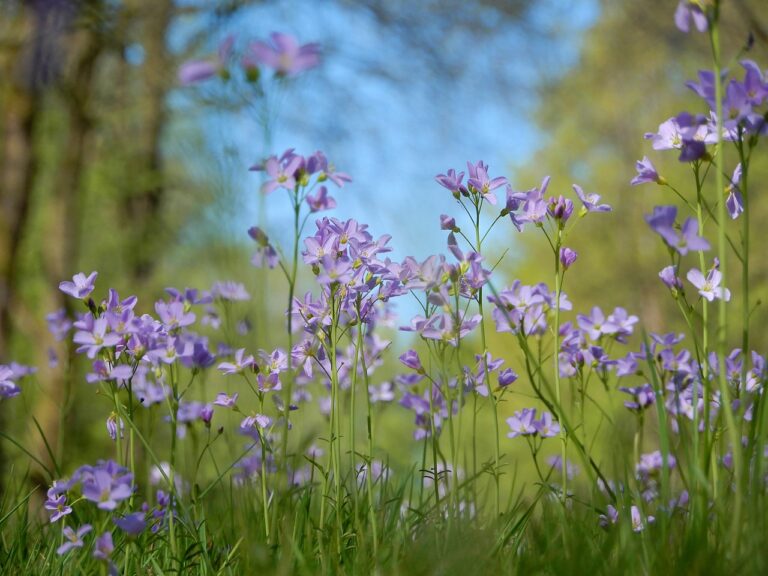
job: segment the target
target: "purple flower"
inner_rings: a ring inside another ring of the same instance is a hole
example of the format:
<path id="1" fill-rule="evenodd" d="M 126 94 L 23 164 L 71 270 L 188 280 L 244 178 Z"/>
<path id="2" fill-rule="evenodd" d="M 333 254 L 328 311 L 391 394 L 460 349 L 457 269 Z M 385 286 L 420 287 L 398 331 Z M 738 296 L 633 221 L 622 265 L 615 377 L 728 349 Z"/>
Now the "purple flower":
<path id="1" fill-rule="evenodd" d="M 646 383 L 638 387 L 618 387 L 619 390 L 628 394 L 632 397 L 632 400 L 624 402 L 625 407 L 636 412 L 640 412 L 655 403 L 655 394 L 653 388 L 647 383 Z"/>
<path id="2" fill-rule="evenodd" d="M 499 373 L 498 378 L 498 382 L 500 389 L 510 385 L 515 382 L 518 378 L 518 374 L 510 368 L 506 368 Z"/>
<path id="3" fill-rule="evenodd" d="M 655 182 L 656 184 L 661 184 L 665 183 L 664 179 L 660 176 L 651 161 L 646 155 L 643 159 L 636 162 L 636 169 L 638 173 L 631 181 L 630 184 L 634 186 L 639 184 Z"/>
<path id="4" fill-rule="evenodd" d="M 62 531 L 65 541 L 62 545 L 57 548 L 57 554 L 61 555 L 65 554 L 74 548 L 82 548 L 84 544 L 82 537 L 92 530 L 92 525 L 86 524 L 77 529 L 77 532 L 68 526 L 65 526 Z"/>
<path id="5" fill-rule="evenodd" d="M 271 420 L 268 416 L 260 414 L 255 414 L 242 419 L 240 426 L 241 430 L 247 433 L 251 432 L 255 428 L 262 430 L 266 429 L 271 424 Z"/>
<path id="6" fill-rule="evenodd" d="M 124 381 L 130 379 L 133 375 L 133 371 L 132 367 L 126 364 L 121 364 L 114 367 L 111 363 L 100 360 L 96 360 L 93 364 L 93 372 L 86 374 L 86 381 L 90 383 L 95 383 L 101 381 L 105 381 L 120 380 Z"/>
<path id="7" fill-rule="evenodd" d="M 180 301 L 176 301 L 168 303 L 160 300 L 155 303 L 155 311 L 167 330 L 174 330 L 174 329 L 188 326 L 194 323 L 196 318 L 195 314 L 185 308 L 185 304 Z"/>
<path id="8" fill-rule="evenodd" d="M 95 468 L 90 476 L 83 481 L 82 490 L 83 497 L 90 501 L 97 503 L 98 508 L 110 511 L 116 509 L 119 501 L 125 500 L 130 497 L 133 491 L 132 486 L 132 475 L 130 474 L 119 476 L 113 474 L 106 468 Z"/>
<path id="9" fill-rule="evenodd" d="M 395 399 L 395 391 L 392 383 L 387 381 L 378 386 L 369 385 L 369 392 L 371 403 L 390 402 Z"/>
<path id="10" fill-rule="evenodd" d="M 94 282 L 99 273 L 93 272 L 87 277 L 82 273 L 76 273 L 72 281 L 64 281 L 60 283 L 59 288 L 61 291 L 76 298 L 83 299 L 89 295 L 95 289 Z"/>
<path id="11" fill-rule="evenodd" d="M 13 380 L 14 374 L 12 370 L 8 367 L 0 365 L 0 398 L 8 399 L 17 396 L 21 393 L 21 390 Z"/>
<path id="12" fill-rule="evenodd" d="M 135 513 L 129 514 L 122 517 L 116 517 L 112 519 L 116 526 L 128 534 L 134 536 L 140 534 L 146 527 L 145 512 L 137 512 Z"/>
<path id="13" fill-rule="evenodd" d="M 108 560 L 114 550 L 114 545 L 111 532 L 107 531 L 99 536 L 96 540 L 94 546 L 93 557 L 100 560 Z"/>
<path id="14" fill-rule="evenodd" d="M 681 280 L 677 275 L 677 265 L 671 265 L 664 268 L 659 272 L 659 276 L 662 281 L 665 285 L 671 289 L 681 289 L 683 285 Z"/>
<path id="15" fill-rule="evenodd" d="M 456 173 L 455 169 L 449 169 L 446 174 L 440 174 L 435 177 L 436 181 L 442 186 L 452 192 L 455 198 L 459 198 L 461 194 L 469 194 L 466 188 L 462 183 L 464 176 L 464 172 Z"/>
<path id="16" fill-rule="evenodd" d="M 234 36 L 229 36 L 223 40 L 219 46 L 217 58 L 203 60 L 199 59 L 189 60 L 183 63 L 179 69 L 178 74 L 178 78 L 181 84 L 186 86 L 206 80 L 218 74 L 226 74 L 226 63 L 230 56 L 234 40 Z"/>
<path id="17" fill-rule="evenodd" d="M 557 436 L 560 432 L 560 425 L 554 421 L 552 415 L 548 412 L 544 412 L 539 420 L 533 422 L 536 431 L 541 438 L 547 438 Z"/>
<path id="18" fill-rule="evenodd" d="M 110 348 L 122 341 L 122 337 L 114 332 L 107 333 L 108 323 L 104 316 L 94 320 L 90 330 L 81 330 L 75 333 L 72 341 L 81 345 L 77 350 L 78 353 L 85 352 L 88 358 L 94 359 L 99 352 L 104 348 Z"/>
<path id="19" fill-rule="evenodd" d="M 634 532 L 640 532 L 645 529 L 645 525 L 643 521 L 642 516 L 638 507 L 633 505 L 631 508 L 631 518 L 632 528 Z M 653 516 L 647 516 L 647 523 L 653 523 L 655 519 Z"/>
<path id="20" fill-rule="evenodd" d="M 696 28 L 699 32 L 705 32 L 708 28 L 708 24 L 707 17 L 702 8 L 702 4 L 698 1 L 694 0 L 680 0 L 675 12 L 674 19 L 676 27 L 681 31 L 687 33 L 690 31 L 690 24 L 692 20 Z"/>
<path id="21" fill-rule="evenodd" d="M 611 525 L 616 524 L 618 520 L 618 511 L 614 506 L 609 504 L 606 508 L 606 514 L 599 515 L 599 525 L 603 528 L 607 528 Z"/>
<path id="22" fill-rule="evenodd" d="M 328 190 L 326 186 L 320 186 L 316 195 L 307 194 L 306 201 L 310 208 L 310 212 L 314 213 L 316 212 L 328 210 L 335 208 L 337 204 L 334 198 L 328 195 Z"/>
<path id="23" fill-rule="evenodd" d="M 726 205 L 727 209 L 731 218 L 735 220 L 744 211 L 742 195 L 738 186 L 740 182 L 742 174 L 742 167 L 740 162 L 736 167 L 731 178 L 731 183 L 726 189 L 727 194 Z"/>
<path id="24" fill-rule="evenodd" d="M 268 237 L 260 227 L 251 227 L 248 231 L 249 236 L 257 242 L 257 250 L 250 261 L 255 267 L 260 268 L 266 264 L 268 268 L 273 269 L 278 265 L 279 259 L 278 255 L 275 249 L 270 243 Z"/>
<path id="25" fill-rule="evenodd" d="M 218 393 L 217 398 L 212 404 L 228 408 L 231 408 L 235 406 L 238 398 L 238 393 L 233 394 L 231 397 L 224 393 Z"/>
<path id="26" fill-rule="evenodd" d="M 282 161 L 275 156 L 269 157 L 264 164 L 263 168 L 269 179 L 262 186 L 262 192 L 267 194 L 279 188 L 283 188 L 289 191 L 293 191 L 297 183 L 296 178 L 296 173 L 302 163 L 303 159 L 301 156 L 290 154 L 287 158 L 285 153 Z M 256 170 L 262 168 L 254 166 L 250 170 Z"/>
<path id="27" fill-rule="evenodd" d="M 66 495 L 53 493 L 50 489 L 48 493 L 48 498 L 44 504 L 45 509 L 52 513 L 50 517 L 50 522 L 53 523 L 72 512 L 72 508 L 66 504 Z"/>
<path id="28" fill-rule="evenodd" d="M 566 270 L 575 262 L 578 257 L 578 253 L 574 250 L 565 246 L 560 249 L 560 261 L 562 265 L 564 270 Z"/>
<path id="29" fill-rule="evenodd" d="M 710 302 L 717 298 L 726 301 L 730 301 L 730 292 L 727 288 L 719 287 L 722 280 L 722 275 L 715 267 L 708 272 L 706 278 L 701 271 L 697 269 L 692 269 L 687 273 L 687 278 L 698 290 L 699 294 L 705 298 Z"/>
<path id="30" fill-rule="evenodd" d="M 48 328 L 51 333 L 58 342 L 64 339 L 69 331 L 72 327 L 72 323 L 68 317 L 65 309 L 62 308 L 54 312 L 49 313 L 46 317 Z"/>
<path id="31" fill-rule="evenodd" d="M 710 246 L 706 239 L 699 236 L 697 231 L 698 226 L 694 218 L 688 218 L 682 226 L 680 231 L 675 230 L 674 224 L 678 209 L 674 206 L 655 206 L 652 215 L 646 215 L 645 219 L 653 230 L 661 236 L 666 244 L 684 256 L 689 251 L 700 251 L 709 250 Z"/>
<path id="32" fill-rule="evenodd" d="M 250 296 L 243 284 L 237 282 L 227 281 L 225 282 L 215 282 L 211 289 L 211 292 L 214 297 L 227 301 L 243 301 L 250 300 Z"/>
<path id="33" fill-rule="evenodd" d="M 244 59 L 244 65 L 262 65 L 273 69 L 280 76 L 294 76 L 319 64 L 320 56 L 320 49 L 318 44 L 314 43 L 299 45 L 295 38 L 284 33 L 274 32 L 270 35 L 270 43 L 257 41 L 250 44 L 247 55 Z"/>
<path id="34" fill-rule="evenodd" d="M 570 199 L 566 199 L 561 194 L 558 198 L 553 197 L 549 199 L 548 206 L 548 213 L 553 219 L 561 221 L 562 225 L 569 219 L 573 211 L 573 203 Z"/>
<path id="35" fill-rule="evenodd" d="M 598 204 L 600 200 L 600 196 L 593 193 L 585 194 L 580 186 L 573 184 L 572 186 L 577 195 L 582 202 L 583 206 L 583 213 L 590 212 L 609 212 L 613 209 L 607 204 Z"/>
<path id="36" fill-rule="evenodd" d="M 106 426 L 109 436 L 115 442 L 119 431 L 120 438 L 124 438 L 124 421 L 120 418 L 113 412 L 107 419 Z"/>
<path id="37" fill-rule="evenodd" d="M 469 174 L 469 178 L 467 184 L 490 203 L 495 206 L 498 200 L 492 191 L 507 184 L 507 180 L 504 176 L 491 179 L 488 175 L 488 166 L 483 163 L 483 161 L 478 161 L 475 166 L 469 162 L 467 164 Z"/>
<path id="38" fill-rule="evenodd" d="M 535 423 L 536 410 L 526 408 L 515 412 L 514 416 L 510 417 L 506 421 L 511 430 L 507 435 L 510 438 L 514 438 L 521 435 L 533 435 L 537 433 L 536 422 Z"/>
<path id="39" fill-rule="evenodd" d="M 455 218 L 449 216 L 441 213 L 440 218 L 440 226 L 442 230 L 447 230 L 454 231 L 456 228 Z"/>
<path id="40" fill-rule="evenodd" d="M 414 350 L 411 349 L 402 354 L 399 359 L 405 366 L 419 373 L 424 374 L 425 371 L 419 357 L 418 353 Z"/>

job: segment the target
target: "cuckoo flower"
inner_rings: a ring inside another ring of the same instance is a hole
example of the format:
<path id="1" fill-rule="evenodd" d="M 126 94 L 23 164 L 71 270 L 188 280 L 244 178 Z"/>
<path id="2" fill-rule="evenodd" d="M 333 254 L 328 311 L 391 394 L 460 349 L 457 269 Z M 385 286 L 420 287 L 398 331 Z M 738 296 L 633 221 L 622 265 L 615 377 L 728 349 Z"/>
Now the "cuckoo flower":
<path id="1" fill-rule="evenodd" d="M 726 189 L 728 195 L 726 201 L 726 207 L 731 218 L 736 220 L 744 210 L 743 203 L 743 198 L 738 186 L 741 180 L 742 172 L 742 167 L 740 162 L 736 167 L 731 178 L 731 183 Z"/>
<path id="2" fill-rule="evenodd" d="M 87 277 L 82 273 L 75 274 L 72 281 L 64 281 L 60 283 L 59 288 L 61 291 L 73 297 L 83 299 L 87 297 L 95 288 L 94 283 L 98 274 L 97 272 L 93 272 Z"/>
<path id="3" fill-rule="evenodd" d="M 436 181 L 442 186 L 452 192 L 453 195 L 458 199 L 461 194 L 467 195 L 468 193 L 467 189 L 462 183 L 465 174 L 462 172 L 457 173 L 454 169 L 449 169 L 446 174 L 440 174 L 435 177 Z"/>
<path id="4" fill-rule="evenodd" d="M 467 164 L 469 174 L 469 178 L 467 184 L 491 204 L 496 205 L 498 200 L 492 191 L 507 184 L 507 179 L 504 177 L 498 177 L 491 179 L 488 174 L 488 166 L 481 160 L 474 165 L 469 162 Z"/>
<path id="5" fill-rule="evenodd" d="M 536 411 L 537 410 L 525 408 L 515 412 L 514 416 L 510 417 L 506 421 L 510 428 L 510 432 L 506 435 L 510 438 L 514 438 L 523 435 L 535 435 L 538 431 L 536 426 L 537 422 L 535 421 Z"/>
<path id="6" fill-rule="evenodd" d="M 573 184 L 572 187 L 583 204 L 582 213 L 589 212 L 609 212 L 613 209 L 607 204 L 599 204 L 600 196 L 597 194 L 592 193 L 586 194 L 579 185 Z"/>
<path id="7" fill-rule="evenodd" d="M 658 173 L 650 159 L 645 155 L 643 159 L 636 162 L 637 175 L 631 180 L 630 184 L 634 186 L 641 184 L 654 182 L 658 184 L 663 184 L 665 181 Z"/>
<path id="8" fill-rule="evenodd" d="M 178 78 L 181 84 L 185 86 L 206 80 L 217 75 L 226 76 L 226 64 L 231 54 L 234 38 L 233 36 L 228 36 L 219 45 L 217 59 L 199 59 L 189 60 L 183 63 L 179 69 L 178 74 Z"/>
<path id="9" fill-rule="evenodd" d="M 730 300 L 730 291 L 726 288 L 720 286 L 722 279 L 722 275 L 718 269 L 714 268 L 709 271 L 705 277 L 701 271 L 697 269 L 692 269 L 687 273 L 687 278 L 698 290 L 699 294 L 710 302 L 716 299 L 721 299 L 727 302 Z"/>
<path id="10" fill-rule="evenodd" d="M 246 369 L 253 367 L 255 363 L 254 356 L 245 354 L 245 349 L 241 348 L 235 352 L 234 363 L 226 362 L 220 363 L 217 368 L 226 375 L 230 375 L 239 373 Z"/>
<path id="11" fill-rule="evenodd" d="M 122 340 L 121 336 L 113 332 L 107 332 L 108 325 L 105 316 L 94 320 L 90 330 L 81 330 L 75 333 L 72 341 L 80 345 L 77 350 L 78 353 L 85 352 L 89 359 L 94 359 L 99 352 L 104 348 L 108 348 L 116 345 Z"/>
<path id="12" fill-rule="evenodd" d="M 86 524 L 75 530 L 68 526 L 65 526 L 62 531 L 65 542 L 57 548 L 57 554 L 61 555 L 65 554 L 74 548 L 82 548 L 84 544 L 82 537 L 92 530 L 92 525 Z"/>
<path id="13" fill-rule="evenodd" d="M 270 42 L 257 41 L 250 44 L 244 63 L 250 65 L 262 65 L 273 69 L 278 76 L 295 76 L 304 71 L 317 66 L 320 60 L 320 46 L 315 43 L 300 45 L 294 37 L 283 33 L 273 32 L 270 36 Z"/>
<path id="14" fill-rule="evenodd" d="M 17 396 L 21 393 L 21 390 L 13 380 L 14 378 L 14 374 L 12 370 L 5 366 L 0 366 L 0 399 L 5 398 L 11 398 Z"/>
<path id="15" fill-rule="evenodd" d="M 678 29 L 683 32 L 688 33 L 690 30 L 691 20 L 699 32 L 705 32 L 708 28 L 708 22 L 707 17 L 702 7 L 702 2 L 695 0 L 679 0 L 674 17 L 675 24 Z"/>

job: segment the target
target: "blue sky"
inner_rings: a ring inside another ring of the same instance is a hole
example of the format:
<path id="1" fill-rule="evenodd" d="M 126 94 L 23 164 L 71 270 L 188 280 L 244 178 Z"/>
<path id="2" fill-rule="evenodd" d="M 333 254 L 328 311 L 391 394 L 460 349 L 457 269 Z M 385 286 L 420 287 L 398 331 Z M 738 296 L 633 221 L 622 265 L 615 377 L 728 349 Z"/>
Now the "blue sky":
<path id="1" fill-rule="evenodd" d="M 237 113 L 216 111 L 214 106 L 198 110 L 186 119 L 204 133 L 207 159 L 189 158 L 191 169 L 226 170 L 228 174 L 201 174 L 231 186 L 224 226 L 243 239 L 245 228 L 262 220 L 273 237 L 286 240 L 282 232 L 288 223 L 286 199 L 275 193 L 264 202 L 258 198 L 259 176 L 246 170 L 256 159 L 294 147 L 300 154 L 322 149 L 338 168 L 353 175 L 354 182 L 343 190 L 333 191 L 339 205 L 332 215 L 341 218 L 353 217 L 370 224 L 373 235 L 392 234 L 395 259 L 411 254 L 421 259 L 434 252 L 445 252 L 445 237 L 437 224 L 440 212 L 460 216 L 451 195 L 436 184 L 433 176 L 450 168 L 465 169 L 466 160 L 483 160 L 490 165 L 492 175 L 505 175 L 513 179 L 512 166 L 524 164 L 543 141 L 532 118 L 536 104 L 536 86 L 543 77 L 552 79 L 576 63 L 580 38 L 598 16 L 597 1 L 543 0 L 532 5 L 530 21 L 554 32 L 555 41 L 543 43 L 509 24 L 497 24 L 491 11 L 484 15 L 491 32 L 480 37 L 453 28 L 442 46 L 451 62 L 467 60 L 459 77 L 449 79 L 428 69 L 411 43 L 395 38 L 366 12 L 342 2 L 276 2 L 249 8 L 221 29 L 200 19 L 181 22 L 170 37 L 171 46 L 183 44 L 190 35 L 207 27 L 216 31 L 202 48 L 212 53 L 223 36 L 234 33 L 240 50 L 252 39 L 267 37 L 272 30 L 293 34 L 302 42 L 320 42 L 324 55 L 322 67 L 279 87 L 268 85 L 266 100 L 246 91 L 250 89 L 232 82 L 221 89 L 239 92 L 250 105 Z M 262 118 L 266 102 L 271 128 L 266 142 Z M 220 87 L 200 87 L 204 94 L 215 97 Z M 180 93 L 174 101 L 188 109 L 189 101 Z M 507 225 L 495 237 L 504 243 Z M 538 182 L 519 182 L 520 188 L 530 188 Z"/>

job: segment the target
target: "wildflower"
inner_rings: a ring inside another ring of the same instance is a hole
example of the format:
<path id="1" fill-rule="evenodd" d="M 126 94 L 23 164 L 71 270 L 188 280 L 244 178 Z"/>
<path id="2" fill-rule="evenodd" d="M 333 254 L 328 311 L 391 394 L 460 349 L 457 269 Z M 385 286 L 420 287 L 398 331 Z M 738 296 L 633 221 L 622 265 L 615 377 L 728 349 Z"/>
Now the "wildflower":
<path id="1" fill-rule="evenodd" d="M 541 438 L 547 438 L 557 436 L 560 432 L 560 424 L 553 420 L 552 415 L 548 412 L 544 412 L 539 420 L 533 422 L 536 431 Z"/>
<path id="2" fill-rule="evenodd" d="M 50 490 L 48 492 L 48 498 L 44 504 L 45 509 L 52 513 L 50 518 L 50 522 L 53 523 L 72 512 L 72 508 L 66 504 L 66 495 L 62 494 L 58 494 L 54 491 Z"/>
<path id="3" fill-rule="evenodd" d="M 122 419 L 118 417 L 116 413 L 112 412 L 112 414 L 107 418 L 106 425 L 107 430 L 110 437 L 115 442 L 119 431 L 120 438 L 124 438 L 124 423 Z"/>
<path id="4" fill-rule="evenodd" d="M 223 362 L 217 367 L 225 374 L 237 374 L 248 368 L 252 367 L 255 363 L 255 361 L 251 355 L 245 356 L 245 348 L 240 348 L 235 353 L 235 363 L 227 362 Z"/>
<path id="5" fill-rule="evenodd" d="M 510 417 L 506 421 L 511 430 L 507 435 L 510 438 L 514 438 L 521 435 L 534 435 L 538 432 L 535 419 L 536 411 L 537 410 L 524 408 L 524 409 L 515 412 L 514 416 Z"/>
<path id="6" fill-rule="evenodd" d="M 469 174 L 468 185 L 481 196 L 487 200 L 491 204 L 495 206 L 497 202 L 497 198 L 492 191 L 507 184 L 507 180 L 504 176 L 491 179 L 488 175 L 488 166 L 479 160 L 475 166 L 469 162 L 467 164 Z"/>
<path id="7" fill-rule="evenodd" d="M 65 554 L 74 548 L 82 548 L 84 544 L 82 537 L 92 530 L 92 525 L 86 524 L 77 529 L 77 532 L 68 526 L 65 526 L 62 531 L 65 538 L 65 542 L 57 548 L 57 554 L 61 555 Z"/>
<path id="8" fill-rule="evenodd" d="M 405 366 L 414 370 L 418 373 L 423 374 L 425 373 L 425 371 L 419 357 L 418 353 L 414 350 L 410 349 L 401 355 L 399 359 Z"/>
<path id="9" fill-rule="evenodd" d="M 676 27 L 681 31 L 687 33 L 690 31 L 690 25 L 692 20 L 698 32 L 705 32 L 708 28 L 708 22 L 707 17 L 702 7 L 700 0 L 680 0 L 675 12 L 674 19 Z"/>
<path id="10" fill-rule="evenodd" d="M 591 212 L 609 212 L 613 209 L 607 204 L 598 204 L 600 200 L 600 196 L 593 193 L 585 194 L 580 186 L 573 184 L 572 187 L 583 204 L 582 213 Z"/>
<path id="11" fill-rule="evenodd" d="M 660 235 L 667 245 L 683 255 L 691 251 L 702 251 L 711 249 L 708 241 L 698 235 L 698 226 L 694 218 L 688 218 L 683 224 L 679 232 L 673 227 L 678 209 L 674 206 L 655 206 L 652 214 L 645 217 L 648 224 L 656 233 Z"/>
<path id="12" fill-rule="evenodd" d="M 236 404 L 238 396 L 238 393 L 233 394 L 231 397 L 224 393 L 219 393 L 216 399 L 212 404 L 228 408 L 233 408 Z"/>
<path id="13" fill-rule="evenodd" d="M 89 476 L 83 481 L 82 490 L 83 497 L 90 501 L 97 503 L 98 508 L 110 511 L 116 509 L 119 501 L 125 500 L 130 497 L 133 491 L 132 484 L 132 474 L 127 474 L 120 476 L 114 475 L 109 468 L 105 467 L 95 468 Z"/>
<path id="14" fill-rule="evenodd" d="M 598 521 L 601 528 L 607 529 L 611 525 L 616 524 L 618 520 L 618 510 L 614 506 L 609 504 L 606 508 L 606 514 L 600 514 Z"/>
<path id="15" fill-rule="evenodd" d="M 81 330 L 75 333 L 72 341 L 81 345 L 77 350 L 78 353 L 85 352 L 88 358 L 94 359 L 99 352 L 104 348 L 110 348 L 121 342 L 122 337 L 114 332 L 107 332 L 108 325 L 106 317 L 101 317 L 94 320 L 91 329 Z"/>
<path id="16" fill-rule="evenodd" d="M 135 512 L 137 513 L 128 514 L 122 517 L 117 517 L 113 518 L 113 521 L 116 526 L 128 534 L 134 536 L 140 534 L 146 527 L 146 523 L 145 514 L 142 512 Z"/>
<path id="17" fill-rule="evenodd" d="M 270 243 L 267 235 L 258 227 L 251 227 L 248 231 L 249 236 L 257 242 L 257 250 L 250 261 L 255 267 L 260 268 L 266 264 L 268 268 L 272 269 L 276 267 L 279 261 L 278 255 L 275 249 Z"/>
<path id="18" fill-rule="evenodd" d="M 219 298 L 225 301 L 245 301 L 250 299 L 250 295 L 246 290 L 243 284 L 230 281 L 224 282 L 217 282 L 212 286 L 211 291 L 214 297 Z"/>
<path id="19" fill-rule="evenodd" d="M 94 283 L 98 273 L 93 271 L 87 278 L 83 273 L 78 273 L 73 277 L 72 281 L 64 281 L 59 284 L 59 289 L 63 292 L 75 298 L 84 299 L 95 289 Z"/>
<path id="20" fill-rule="evenodd" d="M 95 542 L 93 554 L 94 558 L 101 560 L 108 560 L 114 549 L 113 539 L 111 532 L 108 531 L 98 536 Z"/>
<path id="21" fill-rule="evenodd" d="M 655 393 L 652 387 L 647 383 L 637 387 L 619 387 L 618 389 L 623 392 L 630 394 L 633 399 L 629 401 L 624 401 L 624 406 L 629 409 L 636 412 L 640 412 L 655 403 Z"/>
<path id="22" fill-rule="evenodd" d="M 499 388 L 503 388 L 510 385 L 515 382 L 518 378 L 518 374 L 510 368 L 506 368 L 499 373 L 498 378 L 498 382 Z"/>
<path id="23" fill-rule="evenodd" d="M 336 202 L 334 198 L 328 194 L 328 190 L 326 186 L 320 186 L 316 195 L 307 194 L 306 201 L 310 208 L 310 212 L 313 213 L 332 209 L 336 207 Z"/>
<path id="24" fill-rule="evenodd" d="M 645 525 L 643 521 L 642 516 L 638 507 L 633 504 L 630 511 L 632 528 L 635 533 L 640 532 L 645 529 Z M 655 519 L 654 517 L 649 515 L 647 518 L 647 523 L 653 523 Z"/>
<path id="25" fill-rule="evenodd" d="M 456 225 L 455 218 L 449 216 L 441 213 L 440 218 L 440 226 L 441 230 L 446 230 L 455 231 Z"/>
<path id="26" fill-rule="evenodd" d="M 314 43 L 299 45 L 295 38 L 284 33 L 272 32 L 269 43 L 257 41 L 250 44 L 244 63 L 252 66 L 260 64 L 273 69 L 278 76 L 295 76 L 304 71 L 318 66 L 320 58 L 320 49 L 318 44 Z"/>
<path id="27" fill-rule="evenodd" d="M 687 273 L 687 278 L 698 290 L 699 294 L 710 302 L 717 298 L 726 301 L 730 301 L 730 290 L 720 286 L 722 279 L 722 275 L 718 269 L 714 268 L 709 271 L 705 278 L 701 271 L 697 269 L 692 269 Z"/>
<path id="28" fill-rule="evenodd" d="M 69 331 L 72 327 L 72 322 L 70 321 L 64 308 L 61 308 L 56 311 L 49 313 L 46 317 L 48 328 L 51 333 L 58 342 L 64 339 Z"/>
<path id="29" fill-rule="evenodd" d="M 563 246 L 560 250 L 560 261 L 562 265 L 564 270 L 566 270 L 575 262 L 578 257 L 578 253 L 574 250 Z"/>
<path id="30" fill-rule="evenodd" d="M 743 200 L 740 190 L 738 186 L 741 180 L 742 172 L 742 167 L 740 162 L 736 167 L 731 178 L 731 182 L 726 189 L 728 193 L 726 201 L 726 207 L 731 218 L 735 220 L 744 211 Z"/>
<path id="31" fill-rule="evenodd" d="M 171 330 L 188 326 L 194 323 L 196 318 L 194 313 L 185 309 L 184 303 L 179 301 L 168 303 L 161 300 L 155 303 L 155 311 L 167 330 Z"/>
<path id="32" fill-rule="evenodd" d="M 682 289 L 682 282 L 678 276 L 676 275 L 677 267 L 676 265 L 671 265 L 664 268 L 659 272 L 659 276 L 662 281 L 665 285 L 671 289 Z"/>
<path id="33" fill-rule="evenodd" d="M 636 162 L 636 169 L 638 173 L 631 181 L 630 184 L 634 186 L 641 184 L 654 182 L 658 184 L 664 184 L 665 182 L 664 178 L 660 176 L 650 159 L 645 155 L 643 159 Z"/>
<path id="34" fill-rule="evenodd" d="M 181 84 L 186 86 L 206 80 L 218 74 L 226 77 L 226 65 L 231 53 L 234 40 L 234 36 L 229 36 L 220 43 L 216 59 L 199 59 L 189 60 L 183 63 L 179 69 L 178 74 L 178 78 Z"/>
<path id="35" fill-rule="evenodd" d="M 449 169 L 446 174 L 440 174 L 435 177 L 436 181 L 442 186 L 452 192 L 453 196 L 458 199 L 462 195 L 468 195 L 468 191 L 462 183 L 464 176 L 464 172 L 456 173 L 455 169 Z"/>
<path id="36" fill-rule="evenodd" d="M 4 366 L 0 366 L 0 398 L 8 399 L 17 396 L 21 393 L 21 389 L 18 386 L 12 379 L 14 376 L 13 371 L 8 367 Z"/>

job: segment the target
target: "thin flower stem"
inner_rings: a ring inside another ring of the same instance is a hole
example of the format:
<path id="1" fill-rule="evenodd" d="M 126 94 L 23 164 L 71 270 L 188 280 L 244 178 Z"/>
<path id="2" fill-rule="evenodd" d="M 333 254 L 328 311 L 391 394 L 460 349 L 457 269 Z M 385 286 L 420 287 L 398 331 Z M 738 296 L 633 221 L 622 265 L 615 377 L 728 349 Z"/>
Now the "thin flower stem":
<path id="1" fill-rule="evenodd" d="M 724 414 L 733 457 L 733 467 L 736 485 L 734 506 L 732 512 L 731 539 L 731 553 L 735 554 L 741 541 L 741 536 L 743 527 L 741 521 L 742 512 L 743 490 L 741 479 L 743 473 L 740 425 L 737 429 L 731 405 L 731 396 L 726 377 L 725 365 L 727 329 L 727 309 L 725 300 L 721 298 L 718 303 L 718 330 L 717 334 L 718 356 L 718 378 Z M 712 16 L 710 20 L 710 38 L 713 56 L 717 126 L 716 187 L 718 198 L 724 191 L 723 116 L 723 91 L 720 38 L 719 33 L 719 12 L 721 1 L 715 0 Z M 723 286 L 727 286 L 726 233 L 725 234 L 726 206 L 721 200 L 718 204 L 718 249 Z"/>
<path id="2" fill-rule="evenodd" d="M 558 229 L 556 245 L 553 248 L 555 267 L 555 316 L 553 354 L 554 376 L 556 400 L 559 409 L 562 413 L 563 407 L 561 397 L 561 387 L 560 378 L 559 355 L 560 307 L 562 276 L 560 268 L 560 259 L 559 255 L 561 244 L 561 233 Z M 562 473 L 561 477 L 562 485 L 561 501 L 565 507 L 567 495 L 567 442 L 568 438 L 565 420 L 562 416 L 560 422 L 561 453 Z"/>
<path id="3" fill-rule="evenodd" d="M 376 561 L 378 557 L 378 539 L 377 516 L 374 504 L 372 470 L 372 466 L 374 450 L 374 430 L 373 423 L 372 404 L 369 391 L 369 385 L 367 367 L 364 353 L 361 356 L 362 370 L 366 400 L 367 416 L 368 456 L 368 470 L 366 476 L 367 493 L 369 510 L 369 519 L 371 523 L 371 527 L 373 539 L 373 560 Z M 362 322 L 358 338 L 362 341 Z"/>
<path id="4" fill-rule="evenodd" d="M 484 377 L 492 412 L 494 428 L 494 469 L 493 473 L 495 489 L 495 518 L 497 521 L 501 514 L 500 479 L 500 433 L 498 419 L 498 411 L 497 402 L 492 389 L 488 367 L 487 358 L 488 353 L 485 322 L 483 307 L 483 292 L 482 287 L 478 289 L 477 299 L 480 318 L 482 356 L 482 360 L 484 367 Z M 477 253 L 482 256 L 482 239 L 480 235 L 480 204 L 476 209 L 475 229 Z"/>

